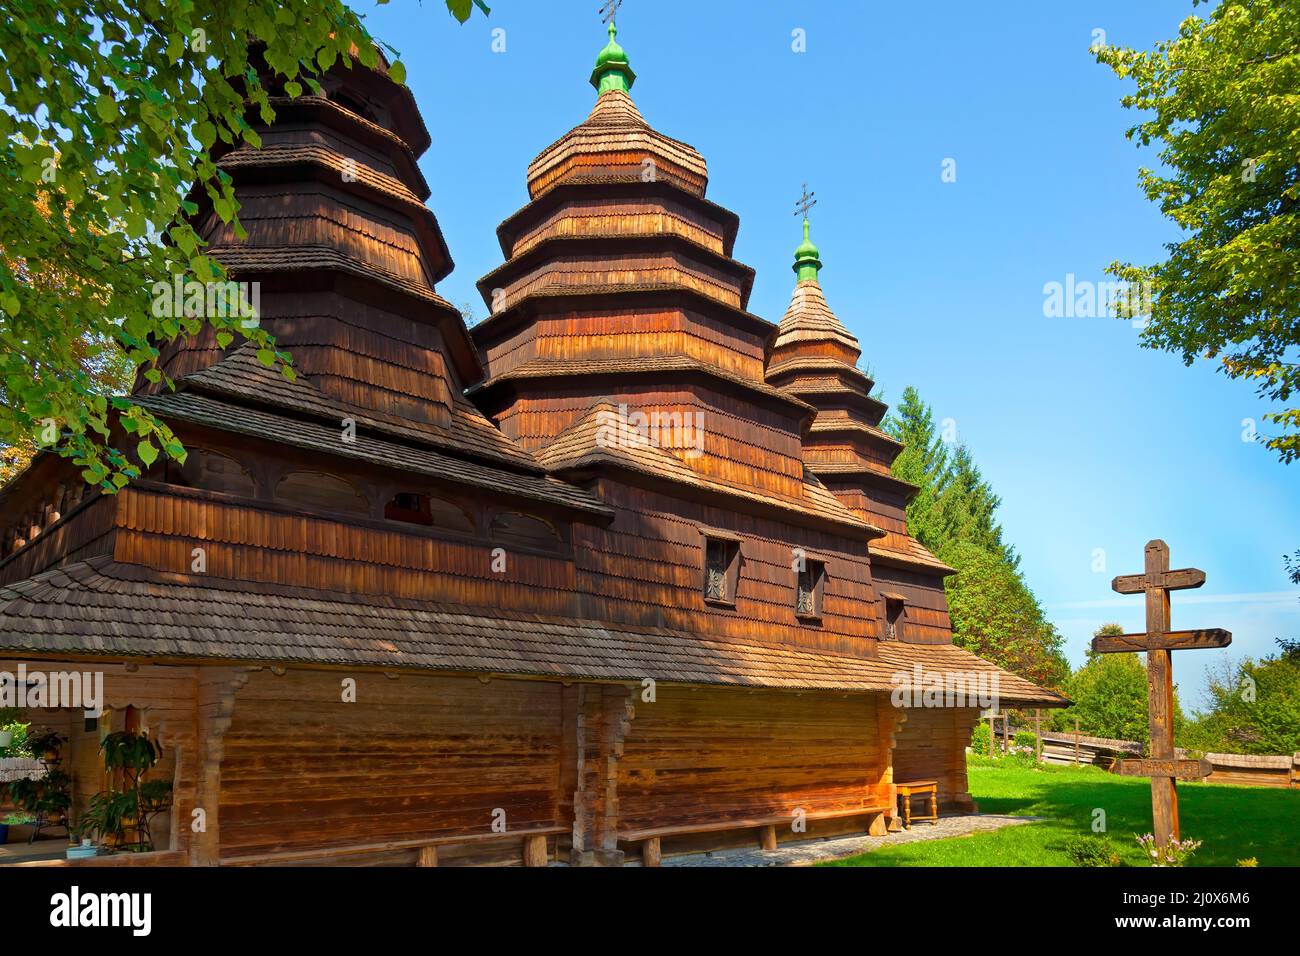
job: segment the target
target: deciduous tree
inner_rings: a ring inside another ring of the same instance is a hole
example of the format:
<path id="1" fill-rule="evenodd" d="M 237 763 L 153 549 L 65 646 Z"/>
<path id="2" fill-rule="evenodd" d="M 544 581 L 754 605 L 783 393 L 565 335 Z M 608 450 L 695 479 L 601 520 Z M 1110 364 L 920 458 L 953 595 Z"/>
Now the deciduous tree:
<path id="1" fill-rule="evenodd" d="M 320 90 L 313 76 L 341 61 L 380 65 L 380 53 L 358 15 L 339 0 L 253 0 L 234 4 L 217 0 L 9 0 L 0 21 L 0 351 L 0 379 L 6 384 L 0 410 L 0 447 L 15 449 L 40 441 L 52 421 L 58 428 L 53 446 L 82 466 L 85 479 L 113 491 L 163 453 L 179 458 L 185 451 L 162 423 L 120 397 L 105 395 L 85 360 L 87 343 L 111 343 L 129 365 L 156 382 L 164 377 L 152 365 L 162 343 L 211 323 L 225 344 L 239 335 L 255 343 L 260 361 L 289 373 L 290 358 L 260 329 L 237 314 L 155 316 L 150 290 L 180 274 L 201 282 L 224 280 L 222 268 L 209 257 L 188 218 L 198 207 L 185 196 L 196 183 L 223 221 L 235 222 L 238 208 L 229 175 L 218 169 L 207 151 L 215 142 L 260 144 L 245 115 L 248 102 L 265 123 L 274 117 L 249 40 L 263 41 L 260 58 L 289 96 Z M 446 0 L 448 9 L 463 22 L 481 0 Z M 115 419 L 133 439 L 125 450 L 110 446 L 110 430 Z M 403 83 L 404 69 L 395 57 L 386 67 L 393 80 Z"/>
<path id="2" fill-rule="evenodd" d="M 1216 362 L 1223 373 L 1255 383 L 1260 395 L 1284 404 L 1292 400 L 1300 381 L 1300 188 L 1300 0 L 1223 0 L 1204 18 L 1192 16 L 1182 22 L 1177 37 L 1149 51 L 1103 46 L 1096 48 L 1097 59 L 1137 85 L 1121 102 L 1144 116 L 1126 135 L 1142 146 L 1158 145 L 1160 167 L 1140 169 L 1139 180 L 1146 195 L 1179 229 L 1180 237 L 1166 245 L 1167 257 L 1151 265 L 1115 262 L 1110 271 L 1136 288 L 1148 284 L 1153 303 L 1142 334 L 1143 345 L 1179 354 L 1187 365 L 1202 357 Z M 1281 429 L 1265 442 L 1287 463 L 1300 456 L 1300 408 L 1293 406 L 1265 416 Z"/>

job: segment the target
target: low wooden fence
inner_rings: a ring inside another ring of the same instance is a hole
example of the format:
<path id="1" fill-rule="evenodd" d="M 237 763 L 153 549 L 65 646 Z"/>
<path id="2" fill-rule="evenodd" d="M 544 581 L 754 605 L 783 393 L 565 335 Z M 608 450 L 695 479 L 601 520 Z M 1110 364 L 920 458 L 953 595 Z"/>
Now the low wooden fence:
<path id="1" fill-rule="evenodd" d="M 1213 783 L 1276 787 L 1300 789 L 1300 751 L 1290 755 L 1249 755 L 1210 753 L 1202 755 L 1211 763 L 1212 771 L 1206 782 Z M 1140 742 L 1102 738 L 1068 732 L 1048 732 L 1041 734 L 1041 753 L 1043 762 L 1060 765 L 1095 765 L 1111 770 L 1118 759 L 1141 756 L 1144 748 Z M 1180 748 L 1176 754 L 1182 759 L 1188 753 Z M 999 730 L 997 735 L 1000 743 L 1005 731 Z"/>

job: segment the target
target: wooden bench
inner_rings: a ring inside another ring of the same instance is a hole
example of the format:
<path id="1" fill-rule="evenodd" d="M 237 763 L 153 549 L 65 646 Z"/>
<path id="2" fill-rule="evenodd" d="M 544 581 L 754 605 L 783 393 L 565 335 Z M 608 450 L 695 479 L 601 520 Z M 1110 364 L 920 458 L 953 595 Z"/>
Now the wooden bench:
<path id="1" fill-rule="evenodd" d="M 470 844 L 474 845 L 522 840 L 523 865 L 531 867 L 543 867 L 547 865 L 547 837 L 571 832 L 569 827 L 554 826 L 515 831 L 466 834 L 354 845 L 316 848 L 221 858 L 221 865 L 260 865 L 303 862 L 314 860 L 361 855 L 368 855 L 412 849 L 417 850 L 417 867 L 435 867 L 439 864 L 437 848 L 441 846 Z"/>
<path id="2" fill-rule="evenodd" d="M 929 795 L 930 815 L 917 816 L 916 820 L 929 821 L 933 825 L 937 825 L 938 818 L 937 803 L 937 780 L 922 780 L 895 783 L 897 796 L 902 808 L 903 825 L 905 829 L 910 829 L 912 819 L 911 798 L 915 795 Z"/>
<path id="3" fill-rule="evenodd" d="M 662 838 L 732 830 L 759 828 L 759 847 L 766 852 L 777 849 L 777 827 L 791 822 L 795 818 L 790 813 L 750 818 L 722 819 L 705 823 L 697 823 L 619 831 L 618 840 L 641 845 L 643 866 L 659 867 L 662 856 Z M 868 815 L 877 815 L 868 832 L 878 835 L 884 835 L 883 817 L 892 808 L 874 806 L 828 811 L 808 811 L 803 818 L 808 821 L 818 821 Z"/>

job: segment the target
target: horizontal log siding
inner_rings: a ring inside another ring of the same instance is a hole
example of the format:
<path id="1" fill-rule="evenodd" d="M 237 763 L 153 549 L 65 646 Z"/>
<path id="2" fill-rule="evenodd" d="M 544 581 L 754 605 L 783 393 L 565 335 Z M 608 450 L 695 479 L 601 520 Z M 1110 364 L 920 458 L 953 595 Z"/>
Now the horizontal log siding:
<path id="1" fill-rule="evenodd" d="M 654 703 L 638 700 L 619 769 L 619 805 L 622 828 L 661 826 L 790 813 L 799 807 L 809 812 L 843 810 L 861 806 L 888 805 L 887 748 L 880 744 L 877 696 L 842 697 L 660 687 Z"/>
<path id="2" fill-rule="evenodd" d="M 919 780 L 937 780 L 940 809 L 965 811 L 971 808 L 966 766 L 965 747 L 969 744 L 973 729 L 979 719 L 979 709 L 907 708 L 905 720 L 896 732 L 896 747 L 893 757 L 893 781 L 897 783 Z M 917 807 L 923 806 L 918 798 Z"/>
<path id="3" fill-rule="evenodd" d="M 818 649 L 869 655 L 881 628 L 870 566 L 862 556 L 864 546 L 826 533 L 794 528 L 768 519 L 741 515 L 605 481 L 600 486 L 606 501 L 618 508 L 618 516 L 610 527 L 574 526 L 574 553 L 579 586 L 585 593 L 590 617 L 645 626 L 660 626 L 762 643 L 781 643 Z M 742 560 L 735 608 L 722 608 L 704 602 L 702 591 L 704 537 L 700 527 L 723 529 L 742 538 Z M 826 562 L 824 613 L 819 626 L 802 625 L 794 613 L 795 582 L 792 547 L 803 547 L 808 557 Z"/>
<path id="4" fill-rule="evenodd" d="M 347 674 L 292 671 L 278 677 L 268 671 L 254 673 L 237 695 L 232 723 L 226 734 L 221 783 L 221 857 L 491 832 L 494 810 L 504 810 L 506 830 L 558 825 L 563 687 L 557 683 L 409 675 L 393 681 L 381 675 L 357 674 L 356 703 L 343 703 L 340 680 Z"/>

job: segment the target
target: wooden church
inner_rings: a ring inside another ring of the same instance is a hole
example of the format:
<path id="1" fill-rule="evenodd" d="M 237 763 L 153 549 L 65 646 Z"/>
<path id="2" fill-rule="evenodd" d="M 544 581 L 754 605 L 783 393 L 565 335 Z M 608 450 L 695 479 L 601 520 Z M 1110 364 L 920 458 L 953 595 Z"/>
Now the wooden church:
<path id="1" fill-rule="evenodd" d="M 105 712 L 96 721 L 71 708 L 26 711 L 25 718 L 63 734 L 75 816 L 105 780 L 97 744 L 108 730 L 146 730 L 165 750 L 152 775 L 173 785 L 152 853 L 119 853 L 72 864 L 656 864 L 665 853 L 897 828 L 896 783 L 935 780 L 942 812 L 971 812 L 963 753 L 979 714 L 976 684 L 1003 706 L 1060 707 L 1065 700 L 953 646 L 942 581 L 951 571 L 908 534 L 903 508 L 916 489 L 890 474 L 901 445 L 879 428 L 886 410 L 857 364 L 861 346 L 826 303 L 806 219 L 790 306 L 778 324 L 747 310 L 754 270 L 732 257 L 739 217 L 706 199 L 707 163 L 695 149 L 652 128 L 630 97 L 635 76 L 612 28 L 590 79 L 598 94 L 590 114 L 527 166 L 528 202 L 496 229 L 505 262 L 478 283 L 491 315 L 471 330 L 435 287 L 454 267 L 416 161 L 431 140 L 408 89 L 357 63 L 323 77 L 324 96 L 274 97 L 275 123 L 258 126 L 263 148 L 217 146 L 219 164 L 236 182 L 244 240 L 205 205 L 196 220 L 213 253 L 237 280 L 260 283 L 260 321 L 293 356 L 296 380 L 264 367 L 244 346 L 221 347 L 210 332 L 165 346 L 158 364 L 176 388 L 139 384 L 133 400 L 171 424 L 189 452 L 183 465 L 159 463 L 114 496 L 84 486 L 70 462 L 46 453 L 0 494 L 0 671 L 102 672 Z"/>

